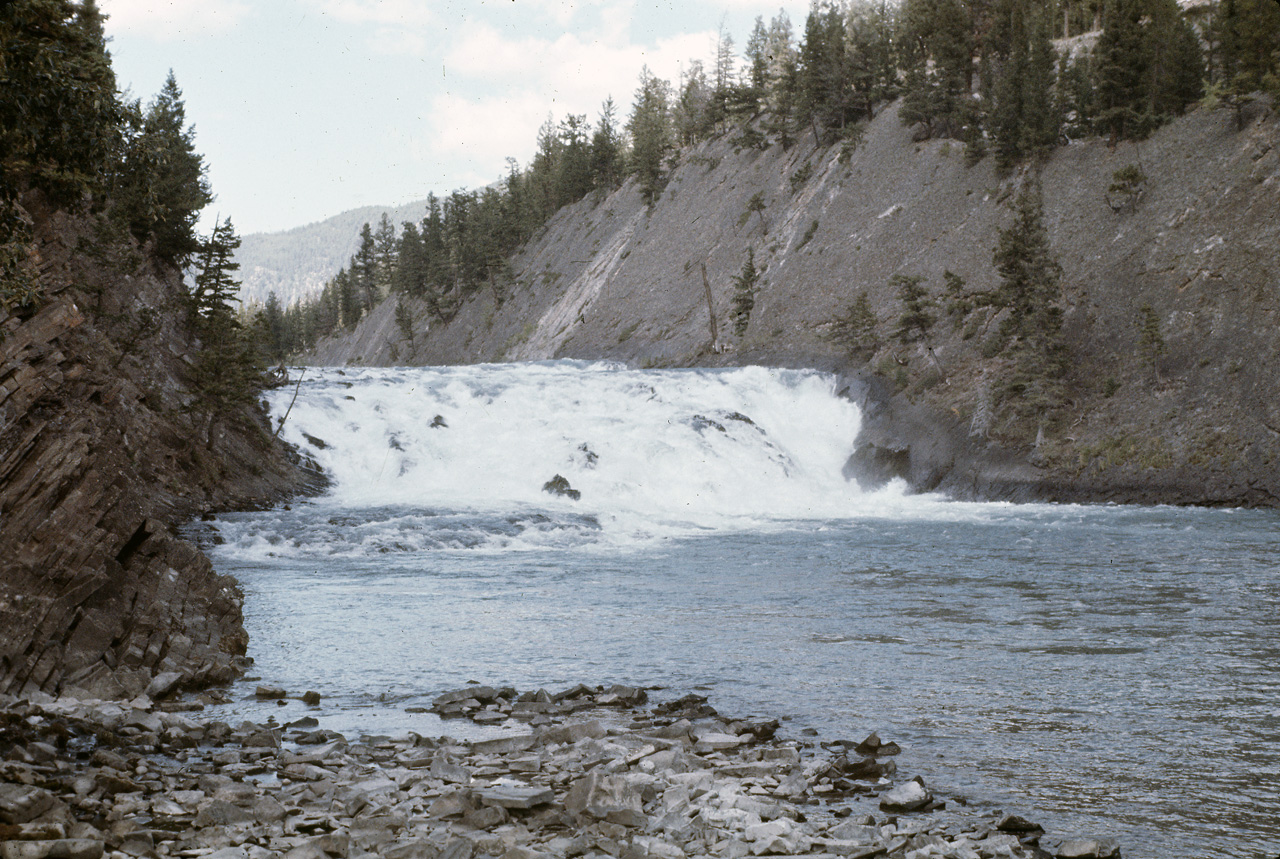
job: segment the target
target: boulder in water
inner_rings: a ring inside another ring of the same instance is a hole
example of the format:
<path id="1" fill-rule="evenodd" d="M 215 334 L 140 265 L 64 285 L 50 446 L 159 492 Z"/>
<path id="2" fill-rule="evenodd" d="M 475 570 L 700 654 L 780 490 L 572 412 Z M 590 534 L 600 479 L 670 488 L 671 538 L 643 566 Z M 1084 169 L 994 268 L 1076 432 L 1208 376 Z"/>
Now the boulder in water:
<path id="1" fill-rule="evenodd" d="M 581 493 L 571 487 L 567 479 L 557 473 L 553 478 L 545 483 L 542 488 L 543 491 L 554 495 L 564 496 L 576 501 L 580 499 Z"/>

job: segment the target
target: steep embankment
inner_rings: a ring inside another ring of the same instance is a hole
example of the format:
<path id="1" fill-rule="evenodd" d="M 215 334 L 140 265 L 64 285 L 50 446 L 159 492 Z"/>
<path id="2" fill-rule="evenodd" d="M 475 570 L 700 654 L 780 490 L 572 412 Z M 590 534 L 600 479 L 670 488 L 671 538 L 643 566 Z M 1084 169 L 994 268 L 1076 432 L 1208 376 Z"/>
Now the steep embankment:
<path id="1" fill-rule="evenodd" d="M 842 161 L 839 147 L 734 151 L 730 134 L 684 153 L 657 205 L 647 209 L 630 182 L 605 200 L 587 199 L 560 212 L 514 261 L 516 286 L 501 305 L 486 291 L 473 295 L 448 324 L 428 324 L 419 307 L 412 339 L 394 323 L 395 299 L 383 303 L 354 333 L 325 342 L 308 360 L 328 364 L 453 363 L 574 357 L 657 365 L 753 363 L 815 366 L 845 372 L 867 418 L 849 474 L 869 480 L 900 473 L 919 489 L 940 489 L 962 496 L 1274 505 L 1280 502 L 1280 252 L 1280 117 L 1260 105 L 1240 125 L 1230 111 L 1199 111 L 1168 125 L 1142 144 L 1075 143 L 1057 150 L 1039 170 L 1050 240 L 1063 269 L 1065 333 L 1072 357 L 1067 400 L 1042 442 L 999 401 L 1003 359 L 989 345 L 999 319 L 991 308 L 947 310 L 943 271 L 960 274 L 970 292 L 991 290 L 1000 282 L 991 258 L 999 231 L 1011 221 L 1009 204 L 1032 171 L 999 176 L 990 159 L 969 166 L 959 144 L 937 140 L 916 143 L 890 107 L 869 125 L 860 146 Z M 939 307 L 927 344 L 903 345 L 891 336 L 903 308 L 889 279 L 896 274 L 923 276 Z M 856 359 L 829 341 L 832 324 L 864 290 L 878 319 L 869 359 Z M 746 333 L 734 337 L 730 315 L 733 284 L 750 246 L 766 269 Z M 1135 204 L 1115 211 L 1106 199 L 1115 171 L 1138 164 L 1149 179 Z M 1165 349 L 1153 365 L 1138 338 L 1146 304 L 1154 310 Z M 718 343 L 712 343 L 701 271 L 705 264 L 718 323 Z M 763 193 L 765 211 L 748 214 L 748 200 Z"/>
<path id="2" fill-rule="evenodd" d="M 210 446 L 198 432 L 203 426 L 187 379 L 193 345 L 185 329 L 177 273 L 153 268 L 142 253 L 104 237 L 90 224 L 47 209 L 33 193 L 23 202 L 33 219 L 44 298 L 36 310 L 17 316 L 0 313 L 0 691 L 23 693 L 33 690 L 115 697 L 228 681 L 248 640 L 241 624 L 241 596 L 233 579 L 216 574 L 205 557 L 171 531 L 182 520 L 211 508 L 264 503 L 306 486 L 307 476 L 269 439 L 263 415 L 250 411 L 221 422 Z"/>

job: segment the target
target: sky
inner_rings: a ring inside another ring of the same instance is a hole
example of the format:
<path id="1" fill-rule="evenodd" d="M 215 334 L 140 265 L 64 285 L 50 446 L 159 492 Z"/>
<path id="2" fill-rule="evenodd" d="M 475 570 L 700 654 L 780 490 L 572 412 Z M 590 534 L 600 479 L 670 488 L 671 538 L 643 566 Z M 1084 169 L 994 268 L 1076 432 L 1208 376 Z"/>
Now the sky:
<path id="1" fill-rule="evenodd" d="M 581 0 L 170 0 L 100 0 L 119 88 L 147 103 L 173 69 L 216 199 L 200 222 L 206 231 L 217 217 L 231 217 L 241 235 L 290 229 L 364 205 L 392 206 L 488 184 L 505 174 L 508 156 L 525 166 L 534 153 L 538 128 L 548 119 L 583 113 L 594 126 L 603 100 L 612 95 L 624 121 L 643 66 L 674 83 L 692 58 L 710 66 L 722 24 L 740 55 L 757 15 L 770 19 L 784 10 L 800 36 L 809 0 Z"/>

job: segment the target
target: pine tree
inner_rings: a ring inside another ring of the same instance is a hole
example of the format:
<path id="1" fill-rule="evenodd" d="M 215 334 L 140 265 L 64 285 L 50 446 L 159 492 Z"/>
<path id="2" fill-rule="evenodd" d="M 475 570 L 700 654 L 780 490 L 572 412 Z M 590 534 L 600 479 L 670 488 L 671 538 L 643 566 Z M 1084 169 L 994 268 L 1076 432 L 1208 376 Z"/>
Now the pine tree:
<path id="1" fill-rule="evenodd" d="M 894 331 L 894 337 L 902 343 L 907 344 L 925 339 L 935 320 L 930 310 L 935 304 L 923 284 L 925 279 L 921 276 L 911 276 L 898 274 L 891 277 L 889 283 L 895 290 L 904 307 Z"/>
<path id="2" fill-rule="evenodd" d="M 213 200 L 202 156 L 195 151 L 193 127 L 186 126 L 182 93 L 171 70 L 163 87 L 144 113 L 137 104 L 128 106 L 128 114 L 133 120 L 126 126 L 125 137 L 111 190 L 112 216 L 124 224 L 141 241 L 153 240 L 155 254 L 172 264 L 181 265 L 199 249 L 200 241 L 195 228 L 199 213 Z"/>
<path id="3" fill-rule="evenodd" d="M 1042 154 L 1056 145 L 1061 126 L 1058 101 L 1054 93 L 1057 59 L 1049 37 L 1050 25 L 1049 18 L 1024 0 L 1005 0 L 999 16 L 999 25 L 987 46 L 994 54 L 987 65 L 994 73 L 989 123 L 999 168 L 1008 169 L 1025 157 Z"/>
<path id="4" fill-rule="evenodd" d="M 754 258 L 754 249 L 748 246 L 748 255 L 740 272 L 732 278 L 734 289 L 732 301 L 732 312 L 735 336 L 742 337 L 746 332 L 754 306 L 758 285 L 763 269 L 757 269 Z"/>
<path id="5" fill-rule="evenodd" d="M 1147 72 L 1146 65 L 1147 53 L 1144 49 L 1141 24 L 1142 10 L 1137 0 L 1113 0 L 1104 18 L 1104 28 L 1096 49 L 1095 82 L 1098 103 L 1097 126 L 1099 130 L 1110 134 L 1113 140 L 1144 137 L 1153 125 L 1143 83 Z"/>
<path id="6" fill-rule="evenodd" d="M 832 326 L 829 338 L 847 352 L 852 358 L 865 361 L 875 352 L 879 345 L 876 333 L 878 321 L 865 291 L 859 292 L 844 314 L 836 319 Z"/>
<path id="7" fill-rule="evenodd" d="M 348 265 L 351 284 L 363 308 L 363 313 L 368 313 L 376 306 L 380 298 L 379 290 L 376 242 L 370 225 L 367 221 L 362 227 L 360 234 L 360 243 L 356 252 L 351 258 Z"/>
<path id="8" fill-rule="evenodd" d="M 395 229 L 385 211 L 381 216 L 378 227 L 374 235 L 374 265 L 375 277 L 380 297 L 388 293 L 398 262 L 398 252 L 399 244 Z"/>
<path id="9" fill-rule="evenodd" d="M 261 356 L 257 345 L 266 337 L 260 332 L 254 337 L 245 331 L 231 306 L 240 285 L 233 275 L 240 268 L 234 260 L 234 253 L 241 243 L 229 218 L 216 225 L 209 238 L 199 242 L 195 281 L 191 296 L 195 330 L 201 345 L 192 367 L 193 380 L 201 409 L 207 416 L 206 447 L 212 448 L 216 440 L 215 429 L 234 408 L 254 402 L 263 385 Z"/>
<path id="10" fill-rule="evenodd" d="M 770 21 L 767 39 L 767 55 L 769 59 L 769 70 L 766 91 L 766 105 L 771 115 L 765 131 L 778 135 L 779 141 L 785 150 L 792 144 L 793 124 L 797 107 L 799 84 L 798 58 L 793 39 L 792 24 L 783 10 Z"/>
<path id="11" fill-rule="evenodd" d="M 1144 82 L 1148 104 L 1147 111 L 1159 122 L 1182 114 L 1189 104 L 1198 100 L 1204 91 L 1202 83 L 1206 70 L 1198 36 L 1183 15 L 1176 0 L 1147 0 L 1143 43 L 1145 54 L 1146 78 Z"/>
<path id="12" fill-rule="evenodd" d="M 672 110 L 672 123 L 677 143 L 681 146 L 690 146 L 710 135 L 717 121 L 714 90 L 708 85 L 701 60 L 692 60 L 687 68 L 683 71 L 677 100 Z"/>
<path id="13" fill-rule="evenodd" d="M 591 141 L 590 163 L 592 183 L 594 188 L 608 191 L 620 184 L 623 174 L 622 140 L 618 130 L 616 115 L 616 107 L 611 96 L 603 103 Z"/>
<path id="14" fill-rule="evenodd" d="M 649 205 L 655 203 L 662 190 L 664 175 L 664 161 L 673 144 L 670 120 L 670 86 L 666 81 L 655 78 L 646 65 L 642 70 L 628 129 L 632 142 L 630 171 L 635 174 L 644 200 Z"/>
<path id="15" fill-rule="evenodd" d="M 586 115 L 569 114 L 559 125 L 559 135 L 562 143 L 561 156 L 556 183 L 557 189 L 558 207 L 579 201 L 589 193 L 593 188 L 591 148 L 588 138 Z"/>
<path id="16" fill-rule="evenodd" d="M 738 86 L 735 73 L 735 56 L 733 39 L 722 21 L 718 31 L 715 61 L 708 114 L 709 124 L 712 128 L 718 127 L 729 115 L 731 103 L 735 97 Z"/>
<path id="17" fill-rule="evenodd" d="M 1001 336 L 1010 341 L 1011 364 L 1003 387 L 1018 418 L 1035 419 L 1041 432 L 1063 400 L 1063 381 L 1067 368 L 1067 351 L 1061 334 L 1062 314 L 1061 268 L 1052 251 L 1043 218 L 1043 204 L 1039 186 L 1031 183 L 1021 192 L 1014 205 L 1014 221 L 1000 232 L 992 260 L 1002 280 L 991 303 L 1009 311 L 1000 329 Z"/>
<path id="18" fill-rule="evenodd" d="M 768 32 L 761 16 L 757 16 L 751 33 L 746 44 L 744 53 L 747 63 L 745 71 L 746 84 L 743 102 L 750 104 L 753 113 L 759 110 L 765 99 L 769 76 Z"/>
<path id="19" fill-rule="evenodd" d="M 399 239 L 397 255 L 398 263 L 391 282 L 391 290 L 401 295 L 422 296 L 427 291 L 428 278 L 427 255 L 422 237 L 416 225 L 411 222 L 405 222 Z"/>
<path id="20" fill-rule="evenodd" d="M 1139 333 L 1138 348 L 1143 359 L 1151 368 L 1158 382 L 1160 378 L 1159 365 L 1159 358 L 1164 353 L 1166 346 L 1161 330 L 1159 318 L 1150 304 L 1144 304 L 1139 309 L 1139 319 L 1135 322 Z"/>
<path id="21" fill-rule="evenodd" d="M 287 324 L 286 315 L 282 308 L 277 294 L 273 290 L 269 295 L 266 303 L 262 311 L 262 323 L 266 338 L 265 350 L 268 361 L 273 364 L 282 363 L 290 350 L 286 338 L 286 330 Z"/>
<path id="22" fill-rule="evenodd" d="M 230 304 L 239 300 L 236 296 L 240 284 L 234 275 L 240 267 L 235 260 L 235 251 L 241 244 L 229 217 L 216 225 L 209 238 L 200 242 L 196 273 L 191 294 L 194 313 L 202 319 L 211 320 L 223 315 L 234 316 Z"/>
<path id="23" fill-rule="evenodd" d="M 908 124 L 923 123 L 929 136 L 961 137 L 970 119 L 970 92 L 972 85 L 972 21 L 959 0 L 907 0 L 903 7 L 903 40 L 907 66 L 901 114 L 902 121 Z"/>
<path id="24" fill-rule="evenodd" d="M 1228 98 L 1243 99 L 1255 92 L 1266 91 L 1280 97 L 1280 5 L 1272 0 L 1220 0 L 1217 31 L 1221 47 L 1221 78 Z"/>

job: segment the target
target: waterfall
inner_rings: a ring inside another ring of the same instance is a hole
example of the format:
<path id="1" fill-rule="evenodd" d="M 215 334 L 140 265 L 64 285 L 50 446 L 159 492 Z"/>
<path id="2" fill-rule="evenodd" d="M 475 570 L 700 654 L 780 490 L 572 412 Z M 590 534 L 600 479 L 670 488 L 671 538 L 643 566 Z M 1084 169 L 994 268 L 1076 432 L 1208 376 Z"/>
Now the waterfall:
<path id="1" fill-rule="evenodd" d="M 284 541 L 325 551 L 413 551 L 440 548 L 519 548 L 604 543 L 611 545 L 712 531 L 785 527 L 790 523 L 849 519 L 905 503 L 901 485 L 868 495 L 841 475 L 860 425 L 858 406 L 837 394 L 835 376 L 814 371 L 761 368 L 636 370 L 615 363 L 556 362 L 435 368 L 310 370 L 281 434 L 317 460 L 333 481 L 329 494 L 313 503 L 308 534 L 266 535 L 260 522 L 255 533 L 233 538 L 269 551 Z M 293 389 L 279 389 L 271 403 L 274 415 L 284 415 Z"/>

